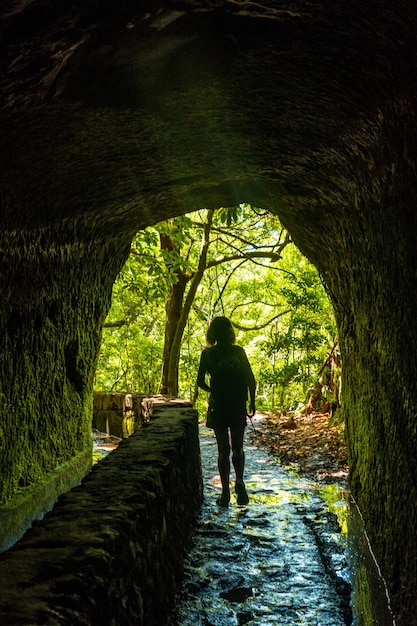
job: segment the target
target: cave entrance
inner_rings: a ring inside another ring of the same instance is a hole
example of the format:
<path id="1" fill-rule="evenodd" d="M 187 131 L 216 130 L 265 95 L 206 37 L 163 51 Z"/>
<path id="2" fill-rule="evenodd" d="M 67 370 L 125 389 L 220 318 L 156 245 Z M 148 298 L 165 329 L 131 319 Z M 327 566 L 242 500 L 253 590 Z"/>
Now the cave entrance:
<path id="1" fill-rule="evenodd" d="M 104 326 L 103 339 L 96 377 L 96 389 L 112 391 L 140 391 L 151 395 L 161 391 L 161 380 L 166 352 L 164 343 L 170 328 L 178 325 L 199 268 L 201 273 L 188 309 L 182 335 L 182 349 L 178 361 L 176 394 L 194 402 L 201 417 L 205 415 L 206 397 L 195 398 L 195 381 L 200 353 L 205 344 L 205 332 L 210 319 L 217 314 L 230 316 L 234 323 L 239 343 L 243 344 L 253 365 L 259 385 L 257 406 L 266 411 L 276 410 L 292 414 L 305 410 L 323 364 L 334 349 L 336 330 L 332 307 L 316 270 L 290 239 L 278 218 L 266 210 L 243 204 L 233 208 L 198 211 L 164 221 L 140 231 L 132 242 L 131 253 L 114 286 L 112 306 Z M 372 610 L 390 612 L 380 595 L 386 592 L 383 579 L 369 566 L 371 583 L 377 591 L 378 602 Z M 340 400 L 333 385 L 323 385 L 315 401 Z M 355 543 L 366 543 L 366 533 L 355 526 Z M 369 602 L 361 590 L 360 602 Z M 202 255 L 206 245 L 207 255 L 202 263 Z M 333 510 L 342 510 L 339 500 Z M 173 314 L 168 303 L 176 303 Z M 344 516 L 348 515 L 345 501 Z M 173 316 L 168 324 L 170 310 Z"/>
<path id="2" fill-rule="evenodd" d="M 138 233 L 132 244 L 130 255 L 114 286 L 112 306 L 104 326 L 103 337 L 95 381 L 95 390 L 163 393 L 181 397 L 198 404 L 195 382 L 200 353 L 205 346 L 205 334 L 210 320 L 217 315 L 231 317 L 237 337 L 248 353 L 258 382 L 258 407 L 268 410 L 302 410 L 315 390 L 315 409 L 339 401 L 337 388 L 328 381 L 317 388 L 317 382 L 330 354 L 335 354 L 336 328 L 332 308 L 317 271 L 299 251 L 278 218 L 268 211 L 244 203 L 231 208 L 197 211 L 163 221 Z"/>

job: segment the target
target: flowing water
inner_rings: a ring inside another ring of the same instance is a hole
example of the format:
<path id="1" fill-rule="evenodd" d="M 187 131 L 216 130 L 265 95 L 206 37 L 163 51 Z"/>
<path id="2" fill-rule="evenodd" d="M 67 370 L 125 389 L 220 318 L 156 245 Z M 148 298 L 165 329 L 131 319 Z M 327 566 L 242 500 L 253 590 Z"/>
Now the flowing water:
<path id="1" fill-rule="evenodd" d="M 386 587 L 362 523 L 361 515 L 349 493 L 339 484 L 322 484 L 301 478 L 278 463 L 261 448 L 245 443 L 246 461 L 245 478 L 250 500 L 248 506 L 237 506 L 234 495 L 228 509 L 219 508 L 215 503 L 221 489 L 217 468 L 217 447 L 212 431 L 200 426 L 200 442 L 205 496 L 198 525 L 186 559 L 184 581 L 176 612 L 169 626 L 281 626 L 395 626 Z M 120 440 L 104 433 L 93 432 L 95 462 L 116 448 Z"/>
<path id="2" fill-rule="evenodd" d="M 347 503 L 342 498 L 341 490 L 333 485 L 323 487 L 321 494 L 316 485 L 285 470 L 261 449 L 246 443 L 246 461 L 245 478 L 250 500 L 248 506 L 237 506 L 234 495 L 228 509 L 218 508 L 215 502 L 221 490 L 217 468 L 217 449 L 212 431 L 202 427 L 200 434 L 205 496 L 200 519 L 187 557 L 183 590 L 173 624 L 180 626 L 278 625 L 341 626 L 352 623 L 350 573 L 346 533 Z"/>

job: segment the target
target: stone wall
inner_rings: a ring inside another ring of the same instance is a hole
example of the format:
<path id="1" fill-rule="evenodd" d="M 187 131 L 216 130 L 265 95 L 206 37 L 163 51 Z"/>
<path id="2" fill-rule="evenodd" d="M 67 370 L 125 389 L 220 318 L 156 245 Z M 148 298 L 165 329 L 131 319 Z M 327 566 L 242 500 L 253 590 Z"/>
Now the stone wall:
<path id="1" fill-rule="evenodd" d="M 147 400 L 145 394 L 121 392 L 94 392 L 93 397 L 93 413 L 92 424 L 93 428 L 110 435 L 122 438 L 129 436 L 140 429 L 145 420 L 145 408 Z"/>
<path id="2" fill-rule="evenodd" d="M 202 483 L 196 411 L 187 405 L 163 403 L 154 408 L 152 419 L 138 432 L 121 442 L 118 448 L 96 466 L 77 488 L 60 497 L 54 509 L 40 522 L 36 522 L 19 543 L 0 556 L 0 624 L 70 624 L 74 626 L 79 624 L 103 626 L 112 624 L 159 625 L 167 623 L 182 574 L 184 551 L 202 500 Z"/>

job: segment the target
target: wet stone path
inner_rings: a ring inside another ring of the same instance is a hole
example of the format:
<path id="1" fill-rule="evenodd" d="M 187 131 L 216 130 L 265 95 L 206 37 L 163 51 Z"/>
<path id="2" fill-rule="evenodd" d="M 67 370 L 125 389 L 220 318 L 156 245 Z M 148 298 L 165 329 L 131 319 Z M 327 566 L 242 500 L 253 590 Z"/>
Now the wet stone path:
<path id="1" fill-rule="evenodd" d="M 255 626 L 273 625 L 342 626 L 352 623 L 350 604 L 349 564 L 346 552 L 346 539 L 341 532 L 336 516 L 315 492 L 311 482 L 304 480 L 285 470 L 264 451 L 246 441 L 245 446 L 246 457 L 245 480 L 250 500 L 248 506 L 238 506 L 233 491 L 229 509 L 219 508 L 215 503 L 220 491 L 215 440 L 212 431 L 202 426 L 200 436 L 205 496 L 200 519 L 186 561 L 184 585 L 174 622 L 177 626 L 232 626 L 245 624 Z M 344 502 L 338 502 L 336 506 L 345 507 Z"/>

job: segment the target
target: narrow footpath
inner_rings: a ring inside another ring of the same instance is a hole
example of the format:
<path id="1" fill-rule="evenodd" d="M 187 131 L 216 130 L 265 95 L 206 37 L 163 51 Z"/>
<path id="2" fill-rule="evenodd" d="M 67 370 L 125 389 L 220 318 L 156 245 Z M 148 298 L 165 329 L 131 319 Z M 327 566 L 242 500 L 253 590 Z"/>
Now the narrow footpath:
<path id="1" fill-rule="evenodd" d="M 173 623 L 177 626 L 264 626 L 268 625 L 343 626 L 352 624 L 350 601 L 350 571 L 346 548 L 346 536 L 341 532 L 337 517 L 317 494 L 313 482 L 300 478 L 286 470 L 262 449 L 251 444 L 248 437 L 245 443 L 246 461 L 245 480 L 250 500 L 248 506 L 238 506 L 232 489 L 232 499 L 228 509 L 219 508 L 215 503 L 220 491 L 215 438 L 211 430 L 201 426 L 200 437 L 205 495 L 200 519 L 187 556 L 183 589 Z M 346 510 L 346 503 L 342 501 L 334 503 L 341 511 Z"/>

